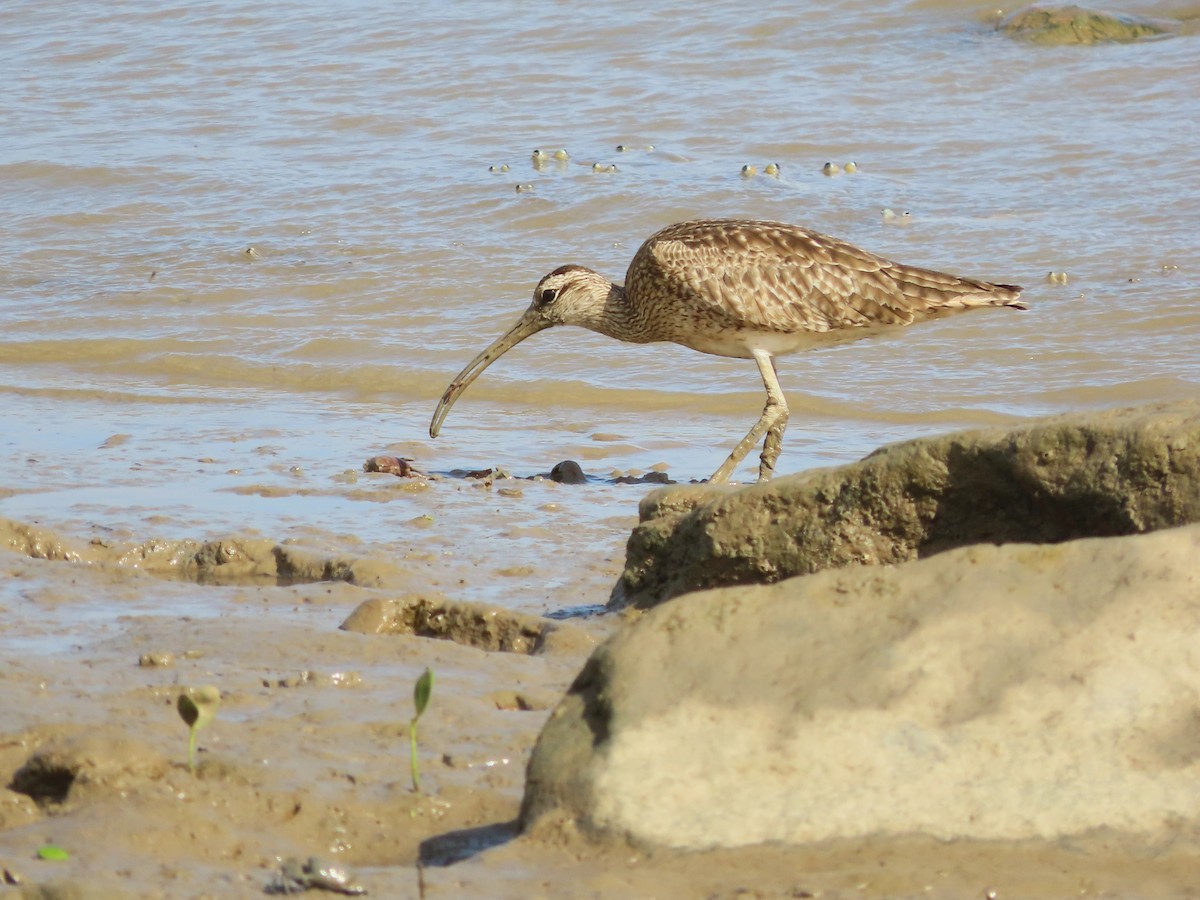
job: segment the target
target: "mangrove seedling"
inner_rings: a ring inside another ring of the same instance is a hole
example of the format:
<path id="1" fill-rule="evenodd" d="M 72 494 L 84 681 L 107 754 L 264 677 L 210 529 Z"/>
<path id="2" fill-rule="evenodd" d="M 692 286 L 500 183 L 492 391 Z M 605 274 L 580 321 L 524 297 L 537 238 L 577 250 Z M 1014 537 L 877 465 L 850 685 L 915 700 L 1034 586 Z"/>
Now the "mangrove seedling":
<path id="1" fill-rule="evenodd" d="M 431 669 L 427 668 L 417 680 L 414 687 L 414 700 L 415 714 L 410 721 L 409 727 L 411 771 L 413 791 L 420 793 L 418 756 L 417 749 L 417 725 L 419 719 L 427 707 L 430 700 L 434 677 Z"/>
<path id="2" fill-rule="evenodd" d="M 198 731 L 210 723 L 215 717 L 220 700 L 220 692 L 216 687 L 209 685 L 204 687 L 186 689 L 178 696 L 177 709 L 182 719 L 189 727 L 188 758 L 188 768 L 194 774 L 196 770 L 195 756 L 196 752 L 196 736 Z"/>
<path id="3" fill-rule="evenodd" d="M 37 855 L 39 859 L 47 861 L 65 861 L 70 859 L 68 852 L 62 848 L 53 844 L 47 844 L 37 848 Z"/>

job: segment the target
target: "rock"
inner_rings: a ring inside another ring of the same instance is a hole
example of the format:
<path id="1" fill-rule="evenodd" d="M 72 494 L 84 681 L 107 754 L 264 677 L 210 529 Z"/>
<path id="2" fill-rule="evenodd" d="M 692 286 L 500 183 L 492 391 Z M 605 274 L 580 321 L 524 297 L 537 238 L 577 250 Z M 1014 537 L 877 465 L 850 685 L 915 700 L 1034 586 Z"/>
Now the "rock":
<path id="1" fill-rule="evenodd" d="M 799 574 L 852 565 L 897 564 L 969 544 L 1019 542 L 1052 543 L 1081 537 L 1126 535 L 1200 521 L 1200 403 L 1192 402 L 1049 419 L 1013 430 L 987 429 L 889 445 L 854 464 L 798 474 L 747 487 L 693 485 L 656 491 L 641 501 L 639 523 L 628 540 L 625 568 L 609 606 L 649 606 L 688 591 L 733 584 L 768 583 Z"/>
<path id="2" fill-rule="evenodd" d="M 410 458 L 391 456 L 376 456 L 367 459 L 363 465 L 363 471 L 369 473 L 376 472 L 395 475 L 399 477 L 412 478 L 428 477 L 413 466 L 414 460 Z"/>
<path id="3" fill-rule="evenodd" d="M 1098 832 L 1109 847 L 1200 851 L 1200 599 L 1196 572 L 1200 525 L 1132 537 L 1088 539 L 1053 545 L 972 546 L 901 566 L 832 570 L 768 585 L 715 589 L 660 605 L 598 648 L 544 728 L 530 760 L 521 821 L 534 835 L 581 831 L 652 845 L 691 849 L 908 835 L 991 841 L 1061 841 Z"/>
<path id="4" fill-rule="evenodd" d="M 587 479 L 580 465 L 575 460 L 565 460 L 556 464 L 551 470 L 549 474 L 550 479 L 558 483 L 569 484 L 585 484 Z"/>
<path id="5" fill-rule="evenodd" d="M 1001 21 L 996 28 L 1005 35 L 1037 44 L 1056 45 L 1091 44 L 1105 42 L 1127 42 L 1175 34 L 1179 28 L 1179 23 L 1166 20 L 1107 12 L 1074 5 L 1062 6 L 1047 6 L 1033 5 L 1018 10 Z"/>
<path id="6" fill-rule="evenodd" d="M 396 598 L 374 598 L 361 603 L 340 626 L 341 630 L 369 634 L 406 634 L 443 639 L 484 650 L 532 654 L 544 651 L 550 634 L 568 627 L 543 618 L 519 613 L 483 604 L 449 600 L 436 594 L 411 594 Z"/>

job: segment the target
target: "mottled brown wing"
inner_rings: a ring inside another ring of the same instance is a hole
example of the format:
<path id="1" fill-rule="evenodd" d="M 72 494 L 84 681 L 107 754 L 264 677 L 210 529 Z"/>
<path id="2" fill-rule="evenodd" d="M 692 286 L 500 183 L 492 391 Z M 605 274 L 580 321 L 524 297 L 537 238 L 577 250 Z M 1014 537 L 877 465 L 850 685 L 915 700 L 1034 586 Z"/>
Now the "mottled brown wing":
<path id="1" fill-rule="evenodd" d="M 1005 302 L 997 295 L 997 286 L 892 262 L 831 237 L 797 226 L 769 222 L 734 220 L 685 222 L 661 230 L 643 245 L 630 265 L 626 288 L 635 299 L 656 304 L 682 303 L 688 315 L 722 323 L 725 327 L 784 332 L 823 332 L 853 327 L 908 324 L 916 317 L 936 310 Z"/>

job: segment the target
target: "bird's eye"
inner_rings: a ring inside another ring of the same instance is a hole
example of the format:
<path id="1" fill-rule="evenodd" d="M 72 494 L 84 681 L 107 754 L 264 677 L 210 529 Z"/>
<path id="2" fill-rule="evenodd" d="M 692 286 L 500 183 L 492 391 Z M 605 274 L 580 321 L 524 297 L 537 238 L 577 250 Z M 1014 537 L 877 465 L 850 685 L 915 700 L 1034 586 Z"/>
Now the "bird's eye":
<path id="1" fill-rule="evenodd" d="M 553 289 L 546 289 L 541 292 L 540 302 L 545 305 L 553 303 L 558 292 Z"/>

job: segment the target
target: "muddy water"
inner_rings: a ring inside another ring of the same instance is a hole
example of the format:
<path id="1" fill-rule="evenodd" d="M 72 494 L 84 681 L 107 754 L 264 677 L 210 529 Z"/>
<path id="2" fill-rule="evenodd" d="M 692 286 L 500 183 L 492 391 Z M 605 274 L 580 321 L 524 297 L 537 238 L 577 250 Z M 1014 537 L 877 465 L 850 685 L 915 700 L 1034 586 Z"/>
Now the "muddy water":
<path id="1" fill-rule="evenodd" d="M 1030 312 L 986 311 L 794 356 L 779 363 L 794 417 L 779 472 L 853 460 L 885 441 L 1057 412 L 1186 397 L 1200 387 L 1200 204 L 1193 165 L 1200 136 L 1200 69 L 1192 36 L 1130 45 L 1050 48 L 1013 43 L 992 32 L 986 7 L 942 0 L 828 6 L 468 3 L 434 5 L 198 2 L 182 6 L 151 2 L 18 4 L 0 16 L 0 210 L 0 518 L 44 525 L 73 540 L 130 543 L 250 535 L 393 564 L 385 590 L 435 590 L 535 613 L 604 601 L 645 486 L 611 484 L 613 474 L 659 470 L 680 481 L 707 477 L 757 416 L 763 398 L 754 366 L 668 346 L 626 347 L 576 329 L 539 334 L 489 370 L 458 403 L 437 442 L 426 435 L 435 401 L 452 376 L 521 312 L 539 275 L 567 261 L 620 277 L 638 242 L 659 226 L 691 216 L 749 216 L 801 222 L 901 260 L 1025 285 Z M 80 593 L 51 565 L 10 567 L 0 585 L 5 653 L 37 657 L 121 632 L 120 616 L 133 610 L 170 616 L 245 616 L 256 609 L 225 589 L 186 590 L 107 578 Z M 529 477 L 576 458 L 592 479 L 580 488 L 533 481 L 480 485 L 452 473 L 495 466 Z M 437 480 L 409 482 L 359 471 L 378 452 L 410 456 Z M 1196 4 L 1131 4 L 1126 10 L 1195 17 Z M 332 628 L 347 608 L 309 609 L 305 621 Z M 562 147 L 571 159 L 534 165 L 530 151 Z M 742 165 L 773 163 L 781 175 L 742 177 Z M 860 171 L 827 178 L 821 165 L 852 160 Z"/>
<path id="2" fill-rule="evenodd" d="M 395 442 L 432 472 L 499 465 L 529 476 L 573 455 L 596 477 L 663 464 L 679 480 L 706 477 L 757 414 L 761 393 L 754 367 L 669 346 L 627 347 L 572 329 L 537 336 L 489 371 L 462 399 L 437 443 L 425 435 L 432 406 L 448 379 L 521 311 L 540 273 L 571 260 L 619 276 L 638 242 L 660 224 L 691 216 L 746 215 L 802 222 L 900 259 L 1025 284 L 1031 313 L 987 312 L 784 359 L 781 378 L 795 411 L 781 472 L 853 459 L 880 443 L 948 427 L 1190 394 L 1200 379 L 1194 158 L 1200 77 L 1192 39 L 1057 50 L 1012 43 L 991 32 L 982 11 L 964 3 L 893 3 L 814 10 L 721 4 L 686 13 L 622 2 L 590 7 L 474 3 L 414 12 L 381 2 L 333 12 L 321 4 L 61 5 L 53 17 L 34 7 L 10 10 L 0 24 L 7 52 L 0 157 L 6 225 L 0 274 L 0 389 L 6 420 L 0 447 L 12 496 L 0 502 L 0 515 L 182 537 L 223 527 L 285 536 L 302 527 L 365 540 L 431 510 L 477 529 L 472 504 L 440 510 L 449 488 L 390 504 L 369 503 L 337 478 Z M 639 492 L 592 487 L 567 519 L 628 515 Z M 531 149 L 567 147 L 571 160 L 533 165 Z M 742 164 L 779 163 L 781 176 L 740 177 Z M 854 159 L 858 173 L 826 178 L 822 163 Z M 537 497 L 518 505 L 553 529 Z M 885 223 L 881 209 L 912 213 L 904 226 Z M 593 174 L 591 162 L 618 163 L 617 173 Z M 1067 285 L 1045 283 L 1048 271 L 1067 272 Z M 237 491 L 261 482 L 270 497 Z"/>

